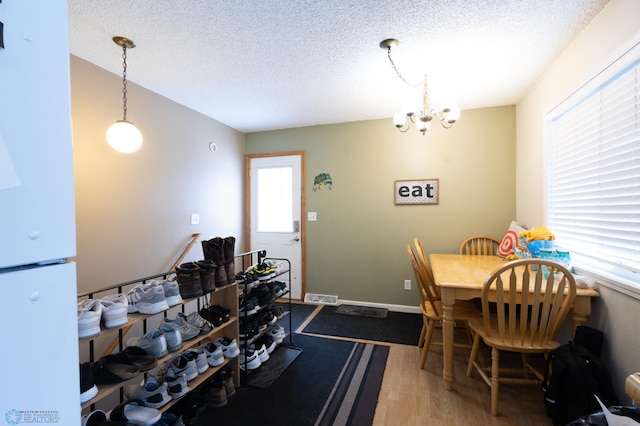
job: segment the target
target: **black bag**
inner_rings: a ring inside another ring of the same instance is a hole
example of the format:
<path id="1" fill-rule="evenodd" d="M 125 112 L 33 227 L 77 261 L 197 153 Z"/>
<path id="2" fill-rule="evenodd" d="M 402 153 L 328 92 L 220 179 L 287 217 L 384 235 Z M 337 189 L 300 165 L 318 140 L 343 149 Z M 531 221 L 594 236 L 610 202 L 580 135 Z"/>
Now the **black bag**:
<path id="1" fill-rule="evenodd" d="M 578 418 L 600 411 L 600 407 L 594 396 L 598 396 L 605 406 L 619 405 L 618 399 L 614 391 L 610 375 L 608 370 L 599 357 L 584 347 L 577 345 L 572 341 L 550 352 L 548 357 L 544 376 L 543 389 L 545 397 L 546 413 L 553 421 L 555 425 L 564 425 Z"/>

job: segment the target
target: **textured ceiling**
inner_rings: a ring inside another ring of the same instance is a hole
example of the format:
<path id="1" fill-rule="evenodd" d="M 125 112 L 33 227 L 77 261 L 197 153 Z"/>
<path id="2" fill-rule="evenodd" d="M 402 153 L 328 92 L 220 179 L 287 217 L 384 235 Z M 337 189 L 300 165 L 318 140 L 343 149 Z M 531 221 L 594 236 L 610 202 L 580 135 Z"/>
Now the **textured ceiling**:
<path id="1" fill-rule="evenodd" d="M 119 35 L 133 39 L 138 47 L 128 51 L 128 80 L 244 132 L 250 132 L 391 117 L 402 105 L 408 93 L 419 93 L 419 89 L 408 89 L 396 75 L 379 43 L 384 38 L 397 38 L 401 44 L 391 52 L 399 70 L 410 84 L 419 84 L 428 73 L 430 87 L 437 100 L 439 93 L 455 99 L 461 110 L 515 104 L 521 99 L 544 70 L 606 4 L 609 0 L 458 0 L 434 2 L 412 0 L 380 1 L 328 0 L 182 0 L 69 0 L 70 44 L 71 53 L 118 75 L 122 74 L 121 49 L 112 42 L 112 36 Z M 135 122 L 135 111 L 130 109 L 129 116 Z"/>

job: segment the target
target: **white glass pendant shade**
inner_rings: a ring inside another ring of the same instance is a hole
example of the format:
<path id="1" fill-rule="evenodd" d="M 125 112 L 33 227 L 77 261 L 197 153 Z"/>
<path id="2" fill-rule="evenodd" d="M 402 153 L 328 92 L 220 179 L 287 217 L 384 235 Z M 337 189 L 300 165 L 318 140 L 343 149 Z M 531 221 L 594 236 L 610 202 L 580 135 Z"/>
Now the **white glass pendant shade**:
<path id="1" fill-rule="evenodd" d="M 431 123 L 431 121 L 423 121 L 419 119 L 419 120 L 416 121 L 416 129 L 424 134 L 429 128 Z"/>
<path id="2" fill-rule="evenodd" d="M 447 112 L 446 117 L 446 121 L 450 124 L 452 124 L 459 120 L 460 115 L 460 111 L 457 107 L 453 107 Z"/>
<path id="3" fill-rule="evenodd" d="M 404 126 L 406 122 L 406 114 L 402 112 L 396 112 L 393 117 L 393 122 L 395 126 L 395 127 L 399 128 L 404 127 Z"/>
<path id="4" fill-rule="evenodd" d="M 107 134 L 107 140 L 110 146 L 115 150 L 122 153 L 129 153 L 137 151 L 142 144 L 143 140 L 141 132 L 130 122 L 125 120 L 119 120 L 109 127 Z"/>

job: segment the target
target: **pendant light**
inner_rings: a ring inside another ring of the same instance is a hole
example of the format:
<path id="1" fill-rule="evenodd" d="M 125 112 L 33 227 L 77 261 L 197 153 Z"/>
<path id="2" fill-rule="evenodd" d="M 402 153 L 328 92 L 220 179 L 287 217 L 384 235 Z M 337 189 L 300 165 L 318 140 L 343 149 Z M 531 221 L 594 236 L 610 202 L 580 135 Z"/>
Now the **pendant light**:
<path id="1" fill-rule="evenodd" d="M 135 43 L 126 37 L 116 36 L 112 39 L 118 46 L 122 47 L 123 51 L 123 119 L 117 121 L 108 128 L 106 137 L 109 144 L 114 150 L 124 153 L 131 153 L 137 151 L 142 144 L 143 139 L 141 134 L 134 124 L 127 120 L 127 61 L 127 48 L 135 48 Z"/>

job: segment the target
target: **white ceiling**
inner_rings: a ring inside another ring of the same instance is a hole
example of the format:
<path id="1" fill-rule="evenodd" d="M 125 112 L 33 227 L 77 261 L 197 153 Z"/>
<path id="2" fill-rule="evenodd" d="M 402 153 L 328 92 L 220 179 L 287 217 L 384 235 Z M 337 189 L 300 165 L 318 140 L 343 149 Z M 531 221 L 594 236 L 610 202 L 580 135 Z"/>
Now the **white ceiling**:
<path id="1" fill-rule="evenodd" d="M 70 53 L 122 76 L 121 48 L 113 43 L 112 37 L 118 35 L 132 38 L 138 46 L 128 51 L 127 78 L 131 81 L 243 132 L 251 132 L 391 117 L 402 105 L 408 87 L 396 76 L 378 42 L 395 37 L 401 43 L 391 54 L 403 76 L 412 84 L 419 84 L 426 73 L 434 96 L 441 92 L 455 98 L 461 110 L 515 104 L 521 99 L 544 70 L 606 4 L 609 0 L 459 0 L 439 1 L 397 0 L 393 1 L 359 0 L 69 0 Z M 127 116 L 134 122 L 136 112 L 130 108 Z"/>

